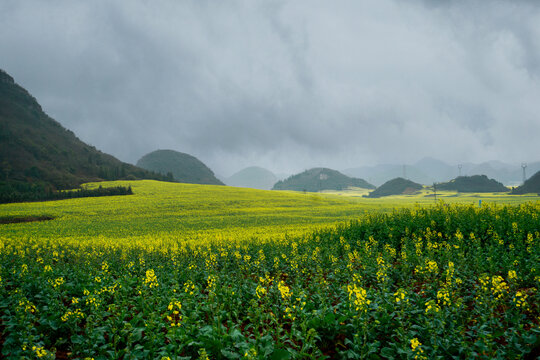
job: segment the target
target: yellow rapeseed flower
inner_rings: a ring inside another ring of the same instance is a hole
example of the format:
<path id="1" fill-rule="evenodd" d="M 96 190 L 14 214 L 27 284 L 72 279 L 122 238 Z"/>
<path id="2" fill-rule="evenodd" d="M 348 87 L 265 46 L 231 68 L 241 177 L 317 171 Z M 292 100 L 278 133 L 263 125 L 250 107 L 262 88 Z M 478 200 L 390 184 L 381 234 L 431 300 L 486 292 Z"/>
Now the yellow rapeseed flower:
<path id="1" fill-rule="evenodd" d="M 278 284 L 278 288 L 282 297 L 283 300 L 288 300 L 291 296 L 292 294 L 289 287 L 281 280 Z"/>
<path id="2" fill-rule="evenodd" d="M 405 299 L 406 293 L 406 291 L 404 289 L 400 288 L 394 294 L 396 303 L 398 303 Z"/>
<path id="3" fill-rule="evenodd" d="M 440 307 L 439 306 L 435 301 L 436 300 L 429 300 L 429 301 L 425 303 L 426 308 L 425 311 L 426 314 L 433 313 L 437 313 L 440 311 Z"/>
<path id="4" fill-rule="evenodd" d="M 411 348 L 413 352 L 420 351 L 418 352 L 423 352 L 423 350 L 421 348 L 422 343 L 417 339 L 419 338 L 414 338 L 410 340 L 411 346 Z"/>
<path id="5" fill-rule="evenodd" d="M 371 304 L 371 301 L 367 299 L 367 291 L 361 287 L 359 287 L 355 284 L 351 285 L 353 286 L 349 285 L 347 287 L 349 298 L 350 304 L 354 307 L 356 311 L 367 311 L 367 306 Z"/>
<path id="6" fill-rule="evenodd" d="M 36 357 L 40 358 L 46 356 L 48 354 L 47 350 L 44 349 L 44 347 L 40 347 L 34 346 L 33 345 L 32 350 L 36 355 Z"/>
<path id="7" fill-rule="evenodd" d="M 150 288 L 157 287 L 159 284 L 157 280 L 157 278 L 153 269 L 150 269 L 146 271 L 146 276 L 144 280 L 144 284 Z"/>

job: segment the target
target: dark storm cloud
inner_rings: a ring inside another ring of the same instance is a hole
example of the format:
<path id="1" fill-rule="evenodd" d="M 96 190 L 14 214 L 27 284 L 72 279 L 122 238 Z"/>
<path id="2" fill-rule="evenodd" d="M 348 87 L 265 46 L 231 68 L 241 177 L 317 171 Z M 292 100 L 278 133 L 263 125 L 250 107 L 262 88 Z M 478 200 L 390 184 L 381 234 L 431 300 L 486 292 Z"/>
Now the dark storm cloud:
<path id="1" fill-rule="evenodd" d="M 130 163 L 156 148 L 169 148 L 194 154 L 219 173 L 226 175 L 244 166 L 256 164 L 278 171 L 296 171 L 313 166 L 352 167 L 377 162 L 413 162 L 427 155 L 450 161 L 499 159 L 509 161 L 535 160 L 540 149 L 536 138 L 540 128 L 540 5 L 533 1 L 427 1 L 370 0 L 366 1 L 142 1 L 23 1 L 7 0 L 0 2 L 0 65 L 39 100 L 46 112 L 91 144 Z"/>

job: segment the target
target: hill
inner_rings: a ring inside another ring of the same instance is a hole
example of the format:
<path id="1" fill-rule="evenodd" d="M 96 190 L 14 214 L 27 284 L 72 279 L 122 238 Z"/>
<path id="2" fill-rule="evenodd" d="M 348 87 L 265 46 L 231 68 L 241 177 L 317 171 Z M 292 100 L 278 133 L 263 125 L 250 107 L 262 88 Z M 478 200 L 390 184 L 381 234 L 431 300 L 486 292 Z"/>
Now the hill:
<path id="1" fill-rule="evenodd" d="M 430 184 L 434 182 L 439 182 L 448 181 L 456 176 L 458 171 L 457 166 L 450 165 L 443 161 L 429 157 L 425 157 L 413 164 L 415 168 L 424 173 L 428 175 L 431 179 Z"/>
<path id="2" fill-rule="evenodd" d="M 405 177 L 410 180 L 422 184 L 429 184 L 433 183 L 433 178 L 425 174 L 413 165 L 382 164 L 371 166 L 365 166 L 343 170 L 343 173 L 349 176 L 366 179 L 370 183 L 379 186 L 391 179 L 399 177 Z"/>
<path id="3" fill-rule="evenodd" d="M 324 168 L 314 168 L 292 176 L 284 180 L 278 182 L 274 185 L 273 190 L 286 190 L 303 191 L 316 192 L 322 190 L 341 190 L 350 187 L 357 187 L 369 189 L 373 189 L 375 187 L 362 179 L 352 178 L 345 175 L 335 170 Z"/>
<path id="4" fill-rule="evenodd" d="M 78 139 L 75 135 L 45 113 L 35 98 L 30 95 L 27 90 L 16 84 L 13 78 L 1 69 L 0 72 L 0 192 L 5 193 L 10 191 L 23 192 L 30 189 L 44 191 L 75 188 L 83 182 L 124 179 L 152 179 L 165 180 L 163 176 L 146 171 L 135 166 L 122 162 L 110 155 L 104 153 Z"/>
<path id="5" fill-rule="evenodd" d="M 434 183 L 448 182 L 458 176 L 485 175 L 489 178 L 495 179 L 505 185 L 510 186 L 522 185 L 522 169 L 520 164 L 510 164 L 495 160 L 488 161 L 477 164 L 466 162 L 459 164 L 450 165 L 442 161 L 427 157 L 413 164 L 382 164 L 345 169 L 343 173 L 347 175 L 366 179 L 369 182 L 379 186 L 389 179 L 400 177 L 408 179 L 421 184 L 430 185 Z M 529 162 L 527 168 L 527 174 L 532 174 L 540 170 L 540 162 Z"/>
<path id="6" fill-rule="evenodd" d="M 452 190 L 460 192 L 507 192 L 510 190 L 501 183 L 493 179 L 489 179 L 486 175 L 475 175 L 471 176 L 461 176 L 454 179 L 448 182 L 444 183 L 437 184 L 437 188 L 441 190 Z"/>
<path id="7" fill-rule="evenodd" d="M 388 181 L 369 194 L 367 197 L 376 198 L 386 196 L 408 194 L 412 194 L 419 190 L 420 190 L 424 187 L 422 185 L 409 180 L 399 177 Z"/>
<path id="8" fill-rule="evenodd" d="M 519 194 L 536 193 L 540 194 L 540 170 L 533 175 L 533 176 L 526 180 L 524 184 L 512 190 L 511 194 Z"/>
<path id="9" fill-rule="evenodd" d="M 278 180 L 274 174 L 268 170 L 260 167 L 253 166 L 244 169 L 234 174 L 226 179 L 225 183 L 230 186 L 252 188 L 257 189 L 270 190 L 273 186 Z"/>
<path id="10" fill-rule="evenodd" d="M 172 150 L 157 150 L 143 156 L 137 163 L 139 167 L 165 175 L 173 177 L 174 181 L 183 183 L 200 184 L 225 185 L 221 181 L 217 179 L 212 171 L 203 163 L 194 156 Z"/>

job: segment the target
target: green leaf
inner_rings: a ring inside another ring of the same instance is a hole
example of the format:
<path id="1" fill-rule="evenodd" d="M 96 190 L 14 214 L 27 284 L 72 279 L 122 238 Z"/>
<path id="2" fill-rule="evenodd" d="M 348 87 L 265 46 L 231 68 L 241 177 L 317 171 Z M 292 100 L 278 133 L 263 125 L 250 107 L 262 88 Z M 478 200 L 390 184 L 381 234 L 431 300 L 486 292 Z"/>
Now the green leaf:
<path id="1" fill-rule="evenodd" d="M 391 348 L 387 347 L 383 347 L 380 352 L 380 355 L 388 359 L 394 359 L 395 355 L 395 351 Z"/>
<path id="2" fill-rule="evenodd" d="M 238 354 L 228 350 L 223 349 L 222 348 L 221 353 L 225 358 L 230 359 L 237 359 L 241 358 L 241 355 Z"/>
<path id="3" fill-rule="evenodd" d="M 291 359 L 291 355 L 290 352 L 284 349 L 275 349 L 270 359 L 273 360 Z"/>
<path id="4" fill-rule="evenodd" d="M 239 342 L 238 341 L 243 339 L 244 337 L 241 331 L 240 330 L 235 328 L 229 334 L 230 338 L 235 342 Z"/>

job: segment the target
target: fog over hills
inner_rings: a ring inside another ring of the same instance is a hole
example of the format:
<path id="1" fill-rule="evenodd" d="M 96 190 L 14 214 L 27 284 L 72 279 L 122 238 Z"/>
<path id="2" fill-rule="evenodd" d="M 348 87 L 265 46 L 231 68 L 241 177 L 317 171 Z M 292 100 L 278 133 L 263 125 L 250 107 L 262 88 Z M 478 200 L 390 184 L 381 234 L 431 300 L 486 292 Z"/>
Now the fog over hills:
<path id="1" fill-rule="evenodd" d="M 352 176 L 364 178 L 369 182 L 377 186 L 379 186 L 385 182 L 396 177 L 402 177 L 426 185 L 430 185 L 434 183 L 447 182 L 459 176 L 485 175 L 489 178 L 493 178 L 507 186 L 515 186 L 523 184 L 523 173 L 521 164 L 510 164 L 495 160 L 476 164 L 467 162 L 460 164 L 449 164 L 436 159 L 426 157 L 412 164 L 385 164 L 345 169 L 342 173 Z M 540 170 L 540 161 L 528 163 L 526 169 L 527 179 L 533 174 Z"/>
<path id="2" fill-rule="evenodd" d="M 231 186 L 253 188 L 257 189 L 270 190 L 278 180 L 275 174 L 268 170 L 257 166 L 252 166 L 239 171 L 223 181 L 225 184 Z"/>

